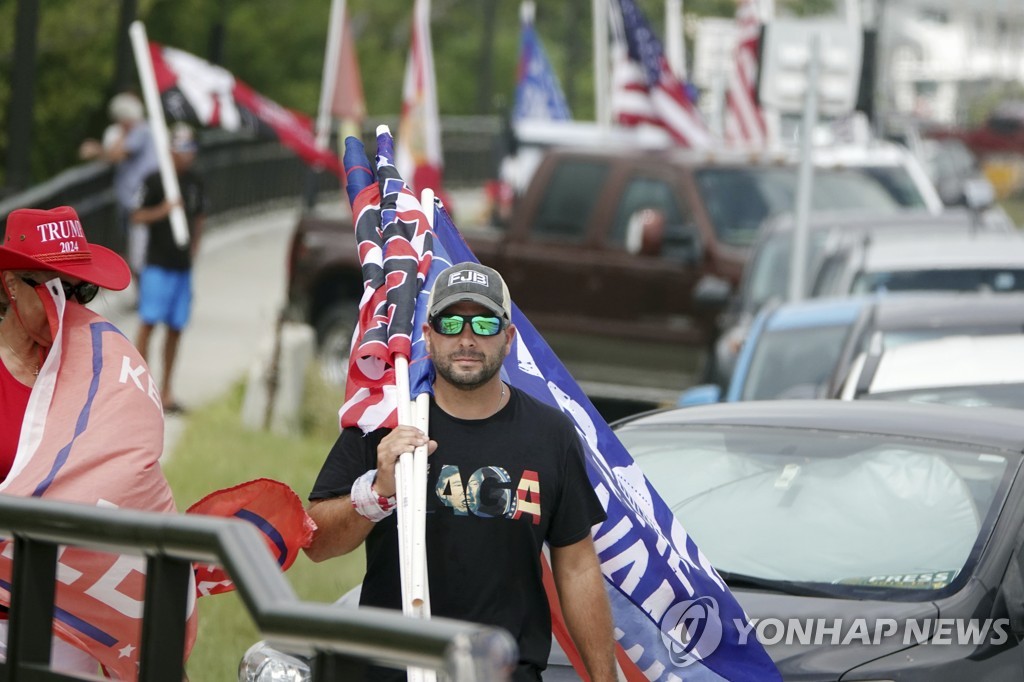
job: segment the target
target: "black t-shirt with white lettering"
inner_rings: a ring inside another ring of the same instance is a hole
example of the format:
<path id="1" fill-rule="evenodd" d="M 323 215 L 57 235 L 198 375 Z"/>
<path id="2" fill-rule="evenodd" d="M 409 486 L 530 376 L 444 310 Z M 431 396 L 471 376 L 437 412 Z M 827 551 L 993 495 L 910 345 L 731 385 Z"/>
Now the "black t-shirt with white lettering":
<path id="1" fill-rule="evenodd" d="M 555 547 L 573 544 L 589 535 L 591 526 L 604 520 L 605 513 L 587 477 L 581 442 L 572 422 L 559 411 L 514 388 L 507 406 L 485 420 L 460 420 L 445 413 L 431 401 L 429 433 L 439 446 L 429 459 L 426 540 L 431 614 L 502 627 L 518 640 L 521 661 L 544 668 L 550 651 L 551 628 L 549 607 L 543 586 L 540 553 L 545 540 Z M 342 432 L 328 456 L 309 497 L 311 501 L 349 495 L 354 479 L 376 466 L 376 446 L 387 430 L 379 430 L 365 436 L 357 428 L 347 428 Z M 363 583 L 361 605 L 400 609 L 399 559 L 395 513 L 378 523 L 366 539 L 367 572 Z"/>

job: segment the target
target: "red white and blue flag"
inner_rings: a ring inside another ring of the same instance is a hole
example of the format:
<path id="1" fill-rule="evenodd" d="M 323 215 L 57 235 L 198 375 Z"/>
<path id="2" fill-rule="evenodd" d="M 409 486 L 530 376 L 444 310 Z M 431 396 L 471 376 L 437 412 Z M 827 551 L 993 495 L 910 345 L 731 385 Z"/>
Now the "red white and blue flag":
<path id="1" fill-rule="evenodd" d="M 609 518 L 592 531 L 614 616 L 618 663 L 627 680 L 720 680 L 766 682 L 782 679 L 761 644 L 751 636 L 747 617 L 718 573 L 689 536 L 578 385 L 515 304 L 512 319 L 518 330 L 513 347 L 503 366 L 503 378 L 512 385 L 563 411 L 575 424 L 585 447 L 589 477 Z M 477 260 L 443 208 L 436 206 L 432 240 L 431 275 L 451 263 Z M 349 197 L 373 197 L 372 180 L 359 142 L 349 137 L 344 165 L 349 172 Z M 553 631 L 579 671 L 584 671 L 557 610 L 553 611 Z M 429 383 L 429 365 L 413 343 L 410 384 Z M 423 316 L 432 276 L 422 281 L 417 329 Z M 390 172 L 389 166 L 378 158 L 378 168 Z M 378 144 L 390 142 L 378 136 Z"/>
<path id="2" fill-rule="evenodd" d="M 736 13 L 737 42 L 734 51 L 734 60 L 730 72 L 725 104 L 724 130 L 726 141 L 733 145 L 762 148 L 768 144 L 768 131 L 763 113 L 757 101 L 756 88 L 759 68 L 758 55 L 761 21 L 758 10 L 758 0 L 740 0 Z"/>
<path id="3" fill-rule="evenodd" d="M 184 51 L 150 42 L 150 51 L 157 83 L 167 118 L 176 121 L 184 121 L 199 127 L 219 127 L 229 131 L 248 131 L 276 139 L 293 151 L 307 164 L 327 169 L 341 178 L 343 173 L 339 160 L 333 152 L 317 147 L 311 119 L 300 113 L 286 108 L 261 95 L 225 69 Z"/>
<path id="4" fill-rule="evenodd" d="M 617 0 L 620 12 L 611 12 L 610 21 L 613 36 L 612 57 L 612 88 L 611 103 L 612 117 L 618 124 L 629 127 L 648 125 L 664 129 L 678 144 L 691 148 L 704 149 L 711 146 L 714 140 L 686 85 L 673 74 L 660 41 L 634 0 Z"/>
<path id="5" fill-rule="evenodd" d="M 413 398 L 424 390 L 423 372 L 428 366 L 420 328 L 426 317 L 426 301 L 435 276 L 451 262 L 437 252 L 433 233 L 419 200 L 406 185 L 395 166 L 393 142 L 390 133 L 378 134 L 377 181 L 373 183 L 361 142 L 351 137 L 346 140 L 346 166 L 349 170 L 347 187 L 352 204 L 357 245 L 363 275 L 363 293 L 360 301 L 358 320 L 350 353 L 345 402 L 340 411 L 340 426 L 358 426 L 365 432 L 397 425 L 397 394 L 394 372 L 395 357 L 399 355 L 409 358 L 411 394 Z"/>

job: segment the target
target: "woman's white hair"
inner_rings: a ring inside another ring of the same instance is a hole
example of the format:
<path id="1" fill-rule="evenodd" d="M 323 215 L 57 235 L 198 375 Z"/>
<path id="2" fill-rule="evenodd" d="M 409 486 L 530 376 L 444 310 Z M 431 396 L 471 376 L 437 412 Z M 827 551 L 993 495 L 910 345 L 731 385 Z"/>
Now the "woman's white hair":
<path id="1" fill-rule="evenodd" d="M 114 96 L 109 103 L 108 112 L 111 118 L 116 121 L 121 123 L 136 122 L 141 121 L 144 117 L 144 109 L 142 103 L 136 95 L 126 92 Z"/>

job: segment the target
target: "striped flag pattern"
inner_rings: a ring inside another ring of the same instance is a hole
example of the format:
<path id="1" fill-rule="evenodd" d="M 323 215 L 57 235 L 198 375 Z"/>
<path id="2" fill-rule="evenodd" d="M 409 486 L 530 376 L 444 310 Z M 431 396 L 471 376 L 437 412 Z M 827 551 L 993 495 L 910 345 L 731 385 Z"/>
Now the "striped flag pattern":
<path id="1" fill-rule="evenodd" d="M 394 163 L 393 142 L 389 132 L 378 135 L 377 179 L 356 193 L 353 202 L 357 246 L 362 269 L 364 291 L 360 301 L 358 322 L 350 356 L 345 401 L 340 411 L 340 427 L 358 426 L 365 432 L 397 425 L 397 401 L 393 357 L 400 355 L 409 358 L 412 398 L 422 392 L 423 382 L 417 375 L 427 365 L 420 329 L 425 317 L 426 300 L 434 275 L 450 263 L 435 260 L 433 234 L 419 201 L 403 181 Z M 352 159 L 364 158 L 361 142 L 349 137 L 346 141 L 345 163 L 357 168 Z M 370 177 L 367 168 L 350 174 L 350 185 L 359 175 L 365 182 Z"/>
<path id="2" fill-rule="evenodd" d="M 673 74 L 661 44 L 646 18 L 633 0 L 616 0 L 621 12 L 610 12 L 613 40 L 612 55 L 612 89 L 611 106 L 613 119 L 621 125 L 629 127 L 651 125 L 664 129 L 676 143 L 686 147 L 701 149 L 710 147 L 714 140 L 685 85 Z"/>
<path id="3" fill-rule="evenodd" d="M 732 145 L 759 148 L 766 146 L 768 139 L 768 132 L 763 113 L 756 99 L 756 86 L 759 67 L 758 56 L 761 23 L 756 0 L 741 0 L 736 11 L 737 41 L 726 94 L 724 131 L 727 142 Z"/>

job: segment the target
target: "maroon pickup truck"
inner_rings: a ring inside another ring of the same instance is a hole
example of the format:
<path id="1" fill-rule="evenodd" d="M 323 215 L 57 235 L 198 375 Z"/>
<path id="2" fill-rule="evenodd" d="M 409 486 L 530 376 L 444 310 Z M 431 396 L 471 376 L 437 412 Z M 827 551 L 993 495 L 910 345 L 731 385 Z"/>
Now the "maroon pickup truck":
<path id="1" fill-rule="evenodd" d="M 515 301 L 590 396 L 651 404 L 673 402 L 681 389 L 695 382 L 716 333 L 716 319 L 738 282 L 754 235 L 765 217 L 791 210 L 797 182 L 795 158 L 697 153 L 680 150 L 591 151 L 561 149 L 546 153 L 504 228 L 462 229 L 478 260 L 503 272 Z M 309 213 L 299 220 L 291 247 L 288 289 L 288 317 L 314 325 L 327 371 L 340 381 L 362 284 L 350 220 Z M 832 208 L 897 205 L 876 176 L 862 168 L 839 167 L 817 170 L 814 203 Z"/>

